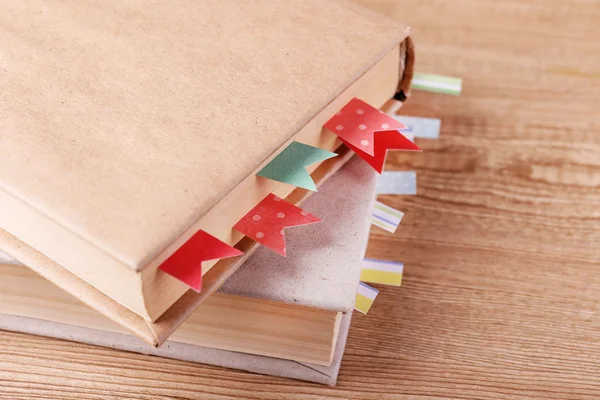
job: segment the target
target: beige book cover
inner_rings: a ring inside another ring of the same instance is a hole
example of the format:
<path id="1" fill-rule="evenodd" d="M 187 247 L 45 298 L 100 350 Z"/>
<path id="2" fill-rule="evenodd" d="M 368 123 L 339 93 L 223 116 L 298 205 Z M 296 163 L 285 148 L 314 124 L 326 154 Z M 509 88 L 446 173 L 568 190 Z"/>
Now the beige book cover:
<path id="1" fill-rule="evenodd" d="M 351 1 L 321 0 L 294 1 L 182 0 L 149 3 L 118 0 L 35 0 L 31 1 L 7 0 L 0 3 L 0 45 L 4 50 L 0 62 L 0 226 L 11 245 L 4 249 L 19 259 L 23 245 L 29 247 L 149 322 L 155 322 L 186 296 L 187 286 L 159 270 L 159 265 L 201 228 L 232 246 L 243 238 L 231 227 L 269 192 L 288 198 L 294 187 L 255 176 L 257 171 L 294 140 L 332 151 L 341 143 L 321 126 L 352 97 L 358 97 L 379 108 L 411 79 L 409 29 Z M 218 287 L 239 264 L 205 264 L 209 287 Z"/>

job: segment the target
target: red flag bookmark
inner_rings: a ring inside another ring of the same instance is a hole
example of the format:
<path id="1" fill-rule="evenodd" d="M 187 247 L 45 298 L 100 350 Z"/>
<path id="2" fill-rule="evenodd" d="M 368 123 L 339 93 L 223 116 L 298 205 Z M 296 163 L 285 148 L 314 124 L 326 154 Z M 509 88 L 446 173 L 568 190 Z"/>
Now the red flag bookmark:
<path id="1" fill-rule="evenodd" d="M 298 207 L 278 197 L 271 193 L 265 197 L 262 201 L 243 217 L 233 228 L 259 243 L 272 250 L 284 256 L 286 255 L 286 249 L 284 232 L 284 228 L 303 225 L 320 222 L 321 220 Z"/>
<path id="2" fill-rule="evenodd" d="M 335 133 L 342 141 L 381 174 L 388 149 L 401 150 L 420 151 L 419 147 L 402 135 L 398 130 L 407 128 L 406 126 L 384 113 L 355 97 L 323 126 Z"/>
<path id="3" fill-rule="evenodd" d="M 230 246 L 202 230 L 199 230 L 181 247 L 166 260 L 159 268 L 163 271 L 177 279 L 185 283 L 197 292 L 201 292 L 202 280 L 202 271 L 201 262 L 206 261 L 232 257 L 242 255 L 243 252 Z"/>
<path id="4" fill-rule="evenodd" d="M 370 155 L 342 139 L 342 141 L 358 155 L 373 167 L 377 172 L 381 174 L 383 170 L 387 153 L 387 150 L 398 150 L 421 151 L 421 149 L 399 132 L 395 130 L 388 130 L 386 131 L 379 131 L 374 133 L 375 139 L 375 151 L 373 156 Z"/>

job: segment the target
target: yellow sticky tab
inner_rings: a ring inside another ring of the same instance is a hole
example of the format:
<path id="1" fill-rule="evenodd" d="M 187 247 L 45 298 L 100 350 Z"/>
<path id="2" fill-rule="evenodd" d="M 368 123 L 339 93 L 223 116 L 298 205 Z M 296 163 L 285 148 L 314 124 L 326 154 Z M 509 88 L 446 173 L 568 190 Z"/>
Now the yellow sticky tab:
<path id="1" fill-rule="evenodd" d="M 355 309 L 360 312 L 366 315 L 372 305 L 373 304 L 373 300 L 359 294 L 357 294 L 356 298 Z"/>
<path id="2" fill-rule="evenodd" d="M 402 282 L 403 270 L 403 263 L 383 260 L 378 260 L 365 258 L 363 261 L 360 280 L 366 282 L 383 284 L 395 286 L 400 286 Z"/>
<path id="3" fill-rule="evenodd" d="M 357 291 L 356 299 L 355 304 L 355 310 L 365 314 L 369 311 L 379 291 L 376 289 L 365 284 L 360 281 Z"/>
<path id="4" fill-rule="evenodd" d="M 401 286 L 402 280 L 402 273 L 380 271 L 376 270 L 367 269 L 363 269 L 361 272 L 360 280 L 364 282 L 383 284 L 387 285 L 396 286 Z"/>

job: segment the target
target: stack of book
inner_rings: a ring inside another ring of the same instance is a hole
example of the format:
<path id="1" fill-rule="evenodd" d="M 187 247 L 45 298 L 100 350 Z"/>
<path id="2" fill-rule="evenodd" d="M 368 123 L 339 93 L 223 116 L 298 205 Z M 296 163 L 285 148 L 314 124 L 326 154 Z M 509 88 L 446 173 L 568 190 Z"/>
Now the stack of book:
<path id="1" fill-rule="evenodd" d="M 378 110 L 392 99 L 405 100 L 412 75 L 413 48 L 407 28 L 350 2 L 314 0 L 289 2 L 227 0 L 219 3 L 201 0 L 129 5 L 111 0 L 95 4 L 9 1 L 0 5 L 0 29 L 9 41 L 0 86 L 0 328 L 330 384 L 335 383 L 348 330 L 367 241 L 376 183 L 387 149 L 419 150 L 398 131 L 404 126 Z"/>

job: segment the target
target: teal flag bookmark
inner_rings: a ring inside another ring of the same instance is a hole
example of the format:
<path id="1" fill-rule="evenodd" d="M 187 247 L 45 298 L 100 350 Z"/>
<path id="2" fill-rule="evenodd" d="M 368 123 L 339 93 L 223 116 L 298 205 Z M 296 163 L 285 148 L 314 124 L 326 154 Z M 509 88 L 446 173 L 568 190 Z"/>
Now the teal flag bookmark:
<path id="1" fill-rule="evenodd" d="M 262 169 L 256 175 L 276 181 L 285 183 L 313 191 L 317 191 L 314 181 L 306 169 L 306 167 L 333 157 L 337 156 L 337 154 L 318 148 L 297 142 L 293 142 L 287 147 Z"/>

